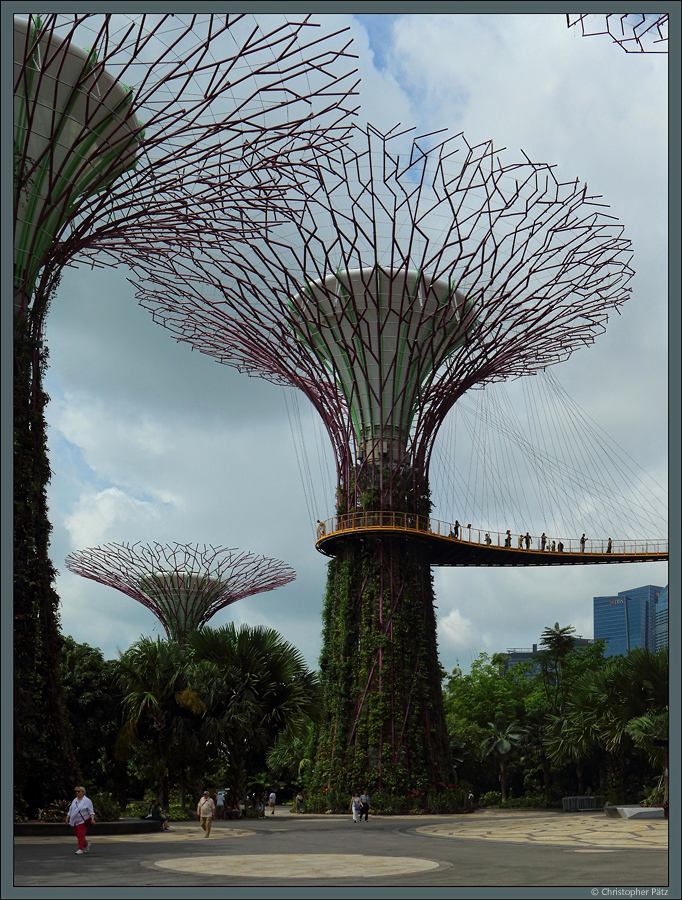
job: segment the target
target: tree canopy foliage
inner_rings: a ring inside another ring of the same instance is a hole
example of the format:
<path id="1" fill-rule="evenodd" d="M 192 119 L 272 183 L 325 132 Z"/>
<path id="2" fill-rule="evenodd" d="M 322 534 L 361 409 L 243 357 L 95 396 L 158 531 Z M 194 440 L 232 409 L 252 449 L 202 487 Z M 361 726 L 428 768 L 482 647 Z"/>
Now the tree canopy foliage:
<path id="1" fill-rule="evenodd" d="M 637 802 L 658 779 L 661 783 L 666 763 L 664 743 L 668 733 L 668 651 L 631 650 L 628 655 L 605 658 L 603 641 L 578 647 L 573 638 L 574 628 L 557 624 L 542 631 L 541 650 L 533 659 L 510 666 L 503 655 L 480 655 L 466 676 L 457 668 L 444 681 L 444 702 L 451 741 L 459 747 L 458 777 L 480 795 L 497 790 L 504 801 L 508 789 L 517 797 L 526 794 L 557 805 L 563 795 L 598 793 L 611 802 Z"/>

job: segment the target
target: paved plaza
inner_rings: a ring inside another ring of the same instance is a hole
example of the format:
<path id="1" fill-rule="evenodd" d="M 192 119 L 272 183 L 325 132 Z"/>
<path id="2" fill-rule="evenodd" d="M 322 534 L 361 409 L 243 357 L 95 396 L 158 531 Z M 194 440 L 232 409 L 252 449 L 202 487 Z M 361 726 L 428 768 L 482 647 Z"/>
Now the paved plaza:
<path id="1" fill-rule="evenodd" d="M 353 823 L 350 816 L 296 815 L 281 807 L 263 819 L 216 822 L 207 840 L 197 823 L 174 823 L 172 832 L 129 835 L 98 835 L 96 826 L 90 831 L 91 852 L 77 856 L 75 838 L 68 836 L 15 837 L 14 842 L 14 886 L 20 888 L 93 887 L 163 888 L 238 885 L 245 889 L 257 886 L 337 887 L 395 886 L 395 896 L 413 896 L 415 887 L 499 886 L 556 887 L 660 887 L 668 885 L 668 821 L 608 819 L 603 812 L 581 813 L 488 810 L 460 816 L 370 816 L 369 822 Z"/>

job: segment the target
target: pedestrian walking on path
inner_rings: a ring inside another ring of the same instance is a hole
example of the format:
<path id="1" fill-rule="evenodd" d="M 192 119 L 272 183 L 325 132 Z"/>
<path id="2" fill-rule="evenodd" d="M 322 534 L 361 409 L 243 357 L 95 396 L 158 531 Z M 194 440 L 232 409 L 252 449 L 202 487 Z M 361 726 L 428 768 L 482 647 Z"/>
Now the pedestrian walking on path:
<path id="1" fill-rule="evenodd" d="M 357 791 L 354 791 L 351 799 L 350 808 L 352 812 L 353 822 L 357 823 L 359 814 L 361 817 L 362 809 L 362 803 L 359 795 Z"/>
<path id="2" fill-rule="evenodd" d="M 212 821 L 215 816 L 215 805 L 207 789 L 204 793 L 197 806 L 197 813 L 199 817 L 201 826 L 204 832 L 204 835 L 207 839 L 210 835 Z"/>
<path id="3" fill-rule="evenodd" d="M 362 793 L 360 796 L 362 807 L 360 818 L 361 822 L 363 814 L 366 822 L 368 821 L 368 815 L 370 804 L 370 798 L 367 789 L 368 788 L 364 788 Z"/>
<path id="4" fill-rule="evenodd" d="M 86 838 L 86 833 L 89 826 L 95 823 L 95 815 L 92 803 L 85 793 L 85 789 L 82 785 L 74 788 L 76 795 L 70 806 L 66 817 L 66 821 L 72 828 L 76 836 L 78 844 L 78 848 L 76 854 L 80 855 L 89 852 L 89 844 Z"/>
<path id="5" fill-rule="evenodd" d="M 274 816 L 275 811 L 276 797 L 276 793 L 272 790 L 269 795 L 269 805 L 270 811 Z"/>

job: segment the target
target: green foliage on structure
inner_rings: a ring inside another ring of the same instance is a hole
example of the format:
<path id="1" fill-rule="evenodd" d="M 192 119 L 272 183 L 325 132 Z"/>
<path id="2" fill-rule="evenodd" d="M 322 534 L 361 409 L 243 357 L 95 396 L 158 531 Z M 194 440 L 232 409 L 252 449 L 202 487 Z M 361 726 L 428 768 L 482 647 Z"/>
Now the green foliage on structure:
<path id="1" fill-rule="evenodd" d="M 338 556 L 330 563 L 323 613 L 323 645 L 320 662 L 325 717 L 317 736 L 315 762 L 307 796 L 307 808 L 346 810 L 353 790 L 369 789 L 374 804 L 387 812 L 455 807 L 454 779 L 441 693 L 442 672 L 438 663 L 432 575 L 425 550 L 419 542 L 392 535 L 349 536 Z M 366 462 L 351 473 L 350 482 L 337 491 L 337 514 L 358 511 L 400 512 L 426 517 L 431 509 L 427 483 L 413 470 Z"/>
<path id="2" fill-rule="evenodd" d="M 308 802 L 321 808 L 346 809 L 353 789 L 365 787 L 388 808 L 405 809 L 415 805 L 430 806 L 454 782 L 440 689 L 441 673 L 437 657 L 431 571 L 419 548 L 385 537 L 350 543 L 341 555 L 330 563 L 323 615 L 323 648 L 320 661 L 325 717 L 318 736 Z"/>
<path id="3" fill-rule="evenodd" d="M 48 517 L 46 489 L 50 476 L 44 411 L 48 398 L 42 387 L 48 352 L 42 341 L 40 325 L 30 328 L 25 318 L 14 326 L 14 554 L 14 690 L 15 810 L 32 815 L 45 796 L 54 797 L 69 795 L 76 773 L 69 720 L 66 714 L 59 670 L 60 641 L 58 608 L 59 599 L 54 588 L 55 570 L 49 558 L 49 539 L 51 528 Z M 41 301 L 46 309 L 50 297 Z"/>

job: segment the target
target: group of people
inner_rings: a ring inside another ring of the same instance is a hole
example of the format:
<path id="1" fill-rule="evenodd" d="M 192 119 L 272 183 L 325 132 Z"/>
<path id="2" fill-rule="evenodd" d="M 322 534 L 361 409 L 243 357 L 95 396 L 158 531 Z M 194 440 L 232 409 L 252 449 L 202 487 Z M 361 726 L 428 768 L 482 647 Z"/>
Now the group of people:
<path id="1" fill-rule="evenodd" d="M 244 801 L 236 797 L 230 805 L 223 791 L 219 791 L 216 796 L 215 800 L 216 810 L 216 818 L 219 820 L 231 819 L 235 818 L 240 819 L 245 817 L 245 809 L 246 805 Z"/>
<path id="2" fill-rule="evenodd" d="M 95 814 L 93 804 L 86 795 L 84 786 L 77 786 L 74 790 L 75 796 L 69 807 L 65 820 L 72 828 L 77 839 L 77 854 L 81 855 L 89 852 L 89 844 L 86 838 L 87 831 L 95 822 Z M 220 791 L 214 800 L 209 790 L 205 790 L 198 802 L 196 811 L 205 837 L 210 837 L 212 821 L 216 818 L 223 818 L 225 810 L 224 794 Z M 366 787 L 361 794 L 354 790 L 351 802 L 353 822 L 368 820 L 370 800 Z M 265 818 L 266 803 L 271 814 L 275 815 L 276 797 L 275 791 L 266 791 L 253 797 L 260 818 Z M 163 813 L 160 800 L 156 799 L 151 802 L 149 814 L 142 817 L 152 819 L 159 822 L 161 830 L 165 832 L 172 830 L 168 824 L 168 817 Z M 297 812 L 303 812 L 303 797 L 300 791 L 297 795 L 295 808 Z M 235 804 L 235 809 L 241 818 L 245 813 L 245 804 Z"/>
<path id="3" fill-rule="evenodd" d="M 352 814 L 354 823 L 357 823 L 358 817 L 361 822 L 363 818 L 363 815 L 366 822 L 368 821 L 368 814 L 370 806 L 370 798 L 366 787 L 364 788 L 362 794 L 358 794 L 358 792 L 354 790 L 351 800 L 350 807 Z"/>
<path id="4" fill-rule="evenodd" d="M 564 552 L 564 542 L 552 540 L 551 543 L 544 531 L 538 540 L 540 551 Z M 533 538 L 528 531 L 525 535 L 518 534 L 517 545 L 518 549 L 523 549 L 530 550 Z M 512 545 L 512 540 L 511 531 L 507 529 L 503 547 L 509 549 Z M 586 538 L 584 532 L 580 540 L 580 552 L 585 552 Z M 490 536 L 486 532 L 485 539 L 485 543 L 489 546 L 492 542 Z M 606 552 L 611 553 L 611 539 L 609 539 L 608 547 Z"/>

